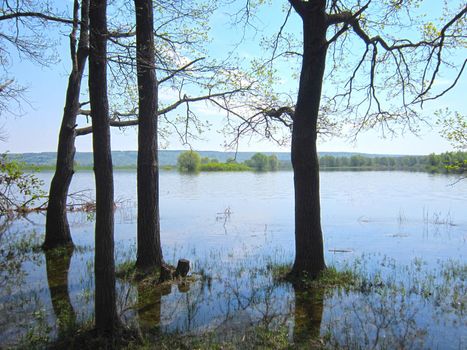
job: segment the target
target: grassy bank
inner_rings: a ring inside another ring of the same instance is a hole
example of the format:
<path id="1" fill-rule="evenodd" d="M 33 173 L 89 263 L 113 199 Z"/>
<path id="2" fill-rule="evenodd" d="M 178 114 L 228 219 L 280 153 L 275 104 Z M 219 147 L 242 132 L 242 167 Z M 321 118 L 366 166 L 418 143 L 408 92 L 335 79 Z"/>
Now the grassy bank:
<path id="1" fill-rule="evenodd" d="M 239 163 L 208 163 L 206 164 L 201 164 L 200 169 L 200 171 L 212 172 L 221 171 L 228 171 L 226 172 L 235 171 L 251 171 L 255 170 L 245 164 Z"/>

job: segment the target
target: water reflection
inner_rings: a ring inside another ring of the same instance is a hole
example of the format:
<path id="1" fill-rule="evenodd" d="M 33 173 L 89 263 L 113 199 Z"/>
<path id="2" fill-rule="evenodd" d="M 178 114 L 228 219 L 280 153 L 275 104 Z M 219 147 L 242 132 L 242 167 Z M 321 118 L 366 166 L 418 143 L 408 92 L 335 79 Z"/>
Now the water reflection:
<path id="1" fill-rule="evenodd" d="M 351 345 L 371 349 L 381 348 L 386 349 L 410 349 L 433 348 L 444 349 L 457 347 L 448 340 L 440 337 L 442 327 L 429 329 L 435 324 L 442 321 L 448 326 L 453 320 L 447 317 L 442 320 L 438 319 L 439 315 L 432 314 L 431 324 L 426 323 L 427 314 L 421 315 L 425 310 L 421 307 L 427 301 L 422 298 L 415 296 L 407 297 L 398 293 L 381 293 L 368 293 L 363 298 L 361 294 L 352 292 L 344 297 L 335 295 L 329 304 L 334 304 L 333 316 L 328 322 L 327 328 L 332 330 L 332 342 L 338 347 L 347 347 Z M 432 339 L 427 338 L 428 333 L 432 333 Z M 456 334 L 455 326 L 451 331 Z"/>
<path id="2" fill-rule="evenodd" d="M 138 283 L 137 288 L 137 313 L 139 326 L 143 333 L 149 332 L 154 333 L 158 333 L 160 329 L 161 309 L 161 302 L 162 296 L 170 294 L 171 290 L 171 286 L 167 284 L 161 285 L 149 285 L 142 283 Z"/>
<path id="3" fill-rule="evenodd" d="M 297 285 L 293 283 L 294 301 L 295 301 L 294 316 L 293 343 L 308 343 L 312 340 L 319 339 L 324 307 L 324 302 L 325 288 L 315 288 L 305 291 Z"/>
<path id="4" fill-rule="evenodd" d="M 76 313 L 71 302 L 68 285 L 68 277 L 71 261 L 74 251 L 73 246 L 58 250 L 49 250 L 45 252 L 47 279 L 53 310 L 57 319 L 58 330 L 59 336 L 67 332 L 67 330 L 73 329 L 76 323 Z"/>
<path id="5" fill-rule="evenodd" d="M 171 286 L 166 284 L 162 286 L 141 284 L 137 285 L 138 295 L 137 309 L 139 326 L 143 334 L 155 336 L 164 333 L 201 334 L 206 331 L 212 331 L 216 340 L 221 342 L 238 340 L 247 335 L 260 325 L 264 329 L 274 330 L 289 325 L 289 341 L 297 345 L 314 343 L 320 338 L 326 291 L 324 288 L 308 289 L 285 282 L 273 282 L 264 274 L 247 273 L 240 277 L 236 276 L 225 280 L 216 279 L 214 282 L 205 280 L 181 281 Z M 327 295 L 333 294 L 328 291 Z"/>
<path id="6" fill-rule="evenodd" d="M 13 220 L 7 215 L 4 215 L 0 216 L 0 239 L 10 226 Z"/>
<path id="7" fill-rule="evenodd" d="M 263 175 L 247 174 L 229 175 L 217 174 L 187 178 L 171 173 L 160 176 L 167 191 L 161 191 L 161 217 L 163 249 L 168 262 L 173 264 L 181 257 L 190 259 L 200 276 L 189 283 L 160 286 L 152 285 L 131 285 L 121 280 L 120 298 L 129 323 L 138 324 L 143 333 L 159 335 L 178 331 L 192 335 L 215 332 L 221 342 L 230 335 L 243 337 L 247 329 L 262 326 L 269 329 L 286 326 L 289 343 L 308 344 L 317 336 L 326 336 L 336 347 L 385 348 L 419 347 L 444 348 L 464 348 L 466 343 L 459 343 L 465 329 L 465 249 L 467 226 L 465 218 L 467 187 L 452 189 L 442 177 L 428 181 L 424 174 L 365 173 L 345 174 L 349 186 L 342 187 L 342 174 L 327 174 L 323 179 L 323 219 L 327 250 L 351 250 L 348 254 L 327 253 L 327 263 L 338 266 L 358 263 L 370 274 L 380 273 L 379 279 L 390 283 L 380 288 L 343 293 L 332 290 L 310 290 L 304 293 L 288 283 L 276 284 L 265 266 L 289 263 L 293 258 L 292 193 L 286 185 L 291 181 L 290 174 L 282 173 Z M 91 247 L 86 253 L 79 249 L 67 252 L 60 259 L 33 249 L 42 242 L 41 230 L 44 220 L 41 215 L 30 215 L 39 225 L 22 220 L 0 223 L 0 348 L 13 344 L 42 320 L 56 330 L 50 336 L 65 332 L 69 324 L 86 322 L 92 319 L 93 277 L 93 220 L 87 221 L 84 214 L 70 213 L 76 245 Z M 134 220 L 130 211 L 117 210 L 116 244 L 121 246 L 120 262 L 130 261 L 135 254 Z M 389 194 L 388 180 L 404 183 L 404 191 Z M 117 174 L 122 190 L 135 188 L 127 179 L 129 174 Z M 423 271 L 439 270 L 439 276 L 424 278 Z M 87 175 L 76 178 L 83 188 L 88 187 Z M 447 269 L 441 263 L 452 260 L 461 263 Z M 417 257 L 424 261 L 405 269 Z M 359 217 L 369 218 L 360 223 Z"/>

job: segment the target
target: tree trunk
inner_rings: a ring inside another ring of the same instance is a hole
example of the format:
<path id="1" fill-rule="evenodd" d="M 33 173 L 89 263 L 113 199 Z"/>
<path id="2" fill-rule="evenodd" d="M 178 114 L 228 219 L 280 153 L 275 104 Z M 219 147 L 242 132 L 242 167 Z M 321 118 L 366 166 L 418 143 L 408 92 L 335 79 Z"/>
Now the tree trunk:
<path id="1" fill-rule="evenodd" d="M 57 154 L 57 159 L 55 172 L 50 186 L 49 197 L 46 220 L 46 229 L 45 240 L 43 245 L 44 249 L 54 248 L 58 246 L 74 245 L 73 244 L 66 212 L 66 205 L 69 187 L 74 172 L 73 166 L 75 151 L 75 139 L 76 135 L 75 128 L 77 115 L 80 107 L 79 102 L 81 83 L 86 62 L 88 56 L 89 44 L 88 21 L 89 23 L 89 0 L 82 0 L 81 5 L 81 11 L 80 34 L 77 52 L 76 49 L 76 28 L 78 20 L 78 13 L 79 5 L 78 0 L 75 0 L 74 15 L 76 25 L 70 35 L 70 49 L 72 57 L 72 70 L 69 77 L 65 104 L 59 136 Z"/>
<path id="2" fill-rule="evenodd" d="M 162 262 L 162 253 L 160 241 L 159 204 L 159 193 L 157 141 L 157 83 L 155 73 L 155 55 L 153 29 L 153 9 L 151 0 L 135 0 L 136 20 L 137 67 L 139 102 L 138 143 L 137 178 L 138 209 L 137 220 L 137 258 L 136 265 L 138 269 L 146 270 L 156 267 L 160 267 Z"/>
<path id="3" fill-rule="evenodd" d="M 325 1 L 320 0 L 321 6 L 316 3 L 309 6 L 306 12 L 302 14 L 304 39 L 304 47 L 303 58 L 299 89 L 292 134 L 292 145 L 291 154 L 294 173 L 295 201 L 295 238 L 296 254 L 292 272 L 292 276 L 301 276 L 305 274 L 309 277 L 314 278 L 325 268 L 320 209 L 319 176 L 319 167 L 316 143 L 317 139 L 317 125 L 326 55 L 326 27 Z"/>
<path id="4" fill-rule="evenodd" d="M 96 209 L 95 242 L 95 323 L 98 334 L 108 339 L 112 339 L 118 322 L 116 303 L 114 249 L 114 197 L 109 118 L 108 112 L 106 54 L 107 56 L 107 40 L 106 36 L 107 30 L 106 16 L 107 0 L 92 0 L 90 10 L 90 45 L 89 68 L 89 91 L 92 114 L 94 170 L 96 187 Z"/>

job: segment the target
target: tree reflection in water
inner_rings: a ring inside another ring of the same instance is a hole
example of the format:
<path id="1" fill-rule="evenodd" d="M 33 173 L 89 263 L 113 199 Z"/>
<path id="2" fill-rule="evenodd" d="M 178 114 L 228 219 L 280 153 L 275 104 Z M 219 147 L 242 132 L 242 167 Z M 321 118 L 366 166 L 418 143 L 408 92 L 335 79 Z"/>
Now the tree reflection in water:
<path id="1" fill-rule="evenodd" d="M 68 277 L 71 260 L 74 250 L 73 246 L 57 250 L 47 250 L 45 253 L 47 278 L 53 310 L 57 319 L 59 336 L 74 328 L 76 321 L 76 314 L 70 299 L 68 288 Z"/>
<path id="2" fill-rule="evenodd" d="M 156 285 L 154 286 L 142 283 L 138 283 L 137 288 L 137 294 L 138 296 L 137 305 L 138 323 L 141 331 L 146 334 L 147 333 L 156 335 L 160 333 L 161 302 L 162 297 L 171 293 L 171 284 Z"/>
<path id="3" fill-rule="evenodd" d="M 294 299 L 295 306 L 294 309 L 294 318 L 293 341 L 295 344 L 304 343 L 308 343 L 319 338 L 324 307 L 324 297 L 325 289 L 320 287 L 305 290 L 296 284 L 292 284 L 295 298 Z"/>

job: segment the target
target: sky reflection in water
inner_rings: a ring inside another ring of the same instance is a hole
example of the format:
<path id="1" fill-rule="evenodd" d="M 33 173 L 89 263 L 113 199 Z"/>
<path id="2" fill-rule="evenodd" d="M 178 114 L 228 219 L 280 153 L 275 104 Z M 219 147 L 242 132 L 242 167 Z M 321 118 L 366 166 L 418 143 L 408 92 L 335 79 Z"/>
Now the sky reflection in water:
<path id="1" fill-rule="evenodd" d="M 160 177 L 161 189 L 161 235 L 165 260 L 174 265 L 179 258 L 190 258 L 193 271 L 203 274 L 196 281 L 161 289 L 147 289 L 121 282 L 117 286 L 122 317 L 129 323 L 136 322 L 144 331 L 198 333 L 213 330 L 222 340 L 241 335 L 251 326 L 259 324 L 269 327 L 285 327 L 291 342 L 300 342 L 320 335 L 341 346 L 418 348 L 422 347 L 457 348 L 465 346 L 465 250 L 467 234 L 467 187 L 463 182 L 451 187 L 454 177 L 406 172 L 324 172 L 321 176 L 323 229 L 327 264 L 340 266 L 351 265 L 373 277 L 405 286 L 405 293 L 365 291 L 314 290 L 304 295 L 289 284 L 272 280 L 269 266 L 276 264 L 290 263 L 293 258 L 293 176 L 291 172 L 263 173 L 205 173 L 198 175 L 181 175 L 175 172 L 162 172 Z M 74 241 L 79 247 L 59 261 L 40 252 L 27 252 L 16 258 L 23 263 L 3 270 L 0 297 L 0 345 L 14 342 L 31 328 L 55 335 L 65 332 L 70 323 L 86 321 L 93 313 L 93 253 L 94 222 L 86 213 L 71 213 L 70 218 Z M 135 258 L 135 213 L 136 173 L 129 171 L 115 173 L 116 197 L 122 204 L 115 214 L 116 224 L 115 231 L 117 263 Z M 3 260 L 7 262 L 7 251 L 15 251 L 36 232 L 34 239 L 40 243 L 45 221 L 42 213 L 9 223 L 0 239 Z M 75 176 L 72 191 L 93 188 L 93 173 L 84 171 Z M 457 274 L 450 279 L 444 275 L 455 270 Z M 52 174 L 42 173 L 47 184 Z M 457 261 L 449 267 L 448 261 Z"/>

